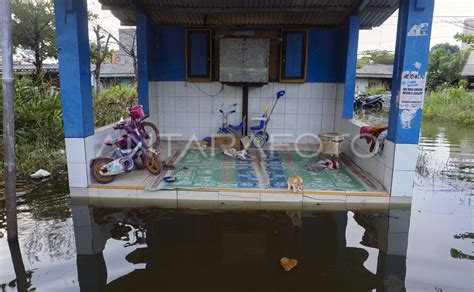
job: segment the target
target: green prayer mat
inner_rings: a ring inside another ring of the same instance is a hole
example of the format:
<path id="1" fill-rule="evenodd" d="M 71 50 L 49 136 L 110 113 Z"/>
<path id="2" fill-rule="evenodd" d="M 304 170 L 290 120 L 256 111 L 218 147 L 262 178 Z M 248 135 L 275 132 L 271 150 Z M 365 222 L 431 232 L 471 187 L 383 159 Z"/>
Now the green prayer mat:
<path id="1" fill-rule="evenodd" d="M 262 152 L 255 150 L 251 150 L 249 160 L 239 160 L 226 156 L 219 150 L 200 150 L 190 149 L 180 155 L 175 164 L 175 169 L 168 171 L 165 175 L 178 177 L 175 182 L 166 182 L 159 177 L 148 184 L 145 189 L 149 191 L 171 189 L 287 189 L 287 180 L 289 176 L 298 175 L 302 177 L 305 190 L 331 190 L 354 191 L 367 191 L 368 187 L 342 163 L 340 168 L 336 170 L 329 170 L 311 171 L 304 168 L 309 164 L 318 162 L 318 157 L 307 157 L 313 153 L 309 152 L 266 150 Z"/>

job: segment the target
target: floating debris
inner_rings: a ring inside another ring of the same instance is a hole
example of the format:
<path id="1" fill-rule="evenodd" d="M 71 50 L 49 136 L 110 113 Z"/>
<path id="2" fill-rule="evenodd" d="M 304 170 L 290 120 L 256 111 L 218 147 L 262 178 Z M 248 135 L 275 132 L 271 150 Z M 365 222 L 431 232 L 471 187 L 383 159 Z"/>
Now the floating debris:
<path id="1" fill-rule="evenodd" d="M 280 263 L 283 268 L 286 272 L 288 272 L 297 266 L 298 261 L 295 259 L 290 259 L 286 257 L 284 257 L 280 259 Z"/>
<path id="2" fill-rule="evenodd" d="M 51 173 L 46 170 L 42 169 L 40 169 L 34 173 L 30 175 L 31 178 L 36 179 L 46 178 L 51 176 Z"/>

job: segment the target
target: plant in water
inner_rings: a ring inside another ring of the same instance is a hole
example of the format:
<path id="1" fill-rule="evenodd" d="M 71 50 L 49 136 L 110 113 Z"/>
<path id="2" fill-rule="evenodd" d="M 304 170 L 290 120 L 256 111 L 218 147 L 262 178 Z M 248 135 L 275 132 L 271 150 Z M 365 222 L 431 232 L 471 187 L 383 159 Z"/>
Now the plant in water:
<path id="1" fill-rule="evenodd" d="M 426 95 L 423 110 L 423 115 L 425 119 L 440 120 L 455 123 L 459 125 L 466 126 L 474 125 L 474 93 L 468 91 L 462 87 L 455 87 L 449 88 L 440 87 L 435 91 L 431 92 Z"/>

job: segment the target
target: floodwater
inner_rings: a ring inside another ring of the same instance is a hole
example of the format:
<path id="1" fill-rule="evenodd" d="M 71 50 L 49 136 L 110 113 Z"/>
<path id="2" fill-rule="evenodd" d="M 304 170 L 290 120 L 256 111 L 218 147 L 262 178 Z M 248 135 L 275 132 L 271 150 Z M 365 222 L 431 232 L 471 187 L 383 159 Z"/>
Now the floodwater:
<path id="1" fill-rule="evenodd" d="M 147 207 L 139 208 L 103 208 L 71 203 L 64 178 L 48 182 L 29 194 L 19 199 L 19 249 L 9 246 L 6 239 L 4 202 L 0 202 L 0 286 L 3 291 L 27 290 L 48 291 L 437 291 L 474 291 L 474 224 L 473 220 L 474 134 L 472 130 L 425 122 L 423 125 L 415 193 L 411 209 L 396 208 L 385 209 L 313 211 L 271 210 L 213 210 L 195 209 L 179 210 Z M 294 270 L 285 272 L 279 264 L 282 257 L 298 260 Z M 12 256 L 16 264 L 18 281 L 13 264 Z"/>

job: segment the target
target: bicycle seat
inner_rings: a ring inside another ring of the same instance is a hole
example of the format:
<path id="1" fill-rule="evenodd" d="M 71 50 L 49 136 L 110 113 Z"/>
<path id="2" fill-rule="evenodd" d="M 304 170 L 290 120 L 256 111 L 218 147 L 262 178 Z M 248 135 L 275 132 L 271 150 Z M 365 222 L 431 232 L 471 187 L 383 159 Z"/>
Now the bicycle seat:
<path id="1" fill-rule="evenodd" d="M 227 126 L 234 130 L 238 131 L 242 129 L 243 127 L 243 122 L 240 123 L 240 124 L 236 126 L 232 125 L 229 125 Z"/>

